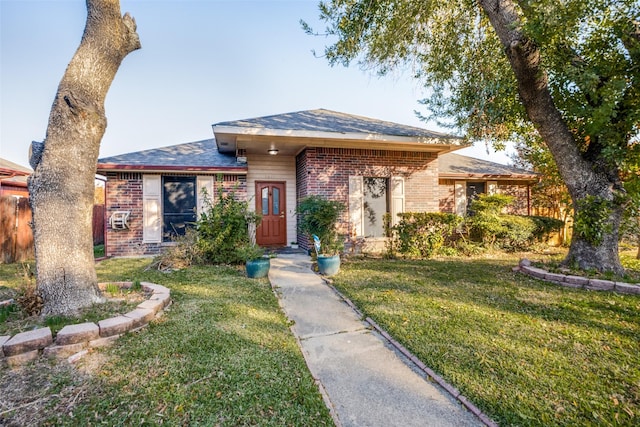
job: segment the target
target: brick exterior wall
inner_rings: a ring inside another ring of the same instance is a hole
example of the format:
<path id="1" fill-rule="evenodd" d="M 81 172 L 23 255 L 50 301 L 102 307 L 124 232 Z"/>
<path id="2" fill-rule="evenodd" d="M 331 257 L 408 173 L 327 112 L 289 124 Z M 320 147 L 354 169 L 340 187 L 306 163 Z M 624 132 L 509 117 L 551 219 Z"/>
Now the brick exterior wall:
<path id="1" fill-rule="evenodd" d="M 167 243 L 143 243 L 143 205 L 142 201 L 143 193 L 143 182 L 142 173 L 115 172 L 108 172 L 106 186 L 106 215 L 107 219 L 105 241 L 105 256 L 112 257 L 151 255 L 157 255 Z M 225 194 L 235 190 L 235 197 L 240 200 L 247 200 L 246 176 L 224 175 L 222 179 L 222 188 Z M 130 211 L 129 222 L 129 229 L 121 230 L 112 229 L 108 221 L 113 212 L 118 211 Z M 214 185 L 214 192 L 218 191 L 221 184 L 217 181 Z"/>
<path id="2" fill-rule="evenodd" d="M 493 181 L 497 181 L 498 185 L 498 193 L 514 196 L 515 200 L 512 206 L 508 209 L 508 213 L 519 215 L 528 215 L 529 191 L 529 186 L 521 181 L 489 179 L 483 182 Z M 449 179 L 441 179 L 439 182 L 439 210 L 442 212 L 451 213 L 455 213 L 455 180 Z"/>
<path id="3" fill-rule="evenodd" d="M 318 148 L 308 148 L 299 154 L 296 159 L 298 185 L 297 190 L 298 199 L 311 195 L 320 195 L 332 200 L 337 200 L 348 206 L 349 176 L 356 175 L 367 177 L 383 177 L 402 176 L 405 180 L 405 211 L 430 212 L 438 210 L 438 164 L 435 153 L 416 152 L 316 147 Z M 343 216 L 342 232 L 346 232 L 348 221 L 348 211 Z M 299 241 L 304 247 L 304 236 L 298 236 Z"/>

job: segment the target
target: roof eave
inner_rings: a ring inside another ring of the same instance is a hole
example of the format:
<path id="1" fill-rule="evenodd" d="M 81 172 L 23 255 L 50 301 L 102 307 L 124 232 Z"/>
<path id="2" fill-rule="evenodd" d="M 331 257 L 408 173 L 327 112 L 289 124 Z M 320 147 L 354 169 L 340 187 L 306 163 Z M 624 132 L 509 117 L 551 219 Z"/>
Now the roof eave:
<path id="1" fill-rule="evenodd" d="M 439 173 L 439 178 L 444 179 L 460 179 L 464 178 L 469 179 L 493 179 L 510 180 L 527 181 L 536 182 L 540 179 L 538 175 L 520 174 L 487 174 L 465 173 Z"/>
<path id="2" fill-rule="evenodd" d="M 208 173 L 241 174 L 247 174 L 247 167 L 243 166 L 228 166 L 220 167 L 190 166 L 144 165 L 134 165 L 107 163 L 97 164 L 97 172 L 130 172 L 134 171 L 143 172 L 167 172 L 171 173 L 180 172 L 204 172 Z"/>
<path id="3" fill-rule="evenodd" d="M 456 141 L 455 145 L 460 144 L 463 138 L 449 135 L 435 136 L 412 136 L 392 135 L 368 133 L 346 132 L 310 131 L 306 130 L 286 130 L 257 127 L 249 127 L 227 126 L 213 125 L 213 130 L 214 134 L 224 134 L 242 136 L 260 136 L 283 137 L 318 139 L 354 140 L 363 141 L 397 142 L 442 144 L 442 141 Z"/>

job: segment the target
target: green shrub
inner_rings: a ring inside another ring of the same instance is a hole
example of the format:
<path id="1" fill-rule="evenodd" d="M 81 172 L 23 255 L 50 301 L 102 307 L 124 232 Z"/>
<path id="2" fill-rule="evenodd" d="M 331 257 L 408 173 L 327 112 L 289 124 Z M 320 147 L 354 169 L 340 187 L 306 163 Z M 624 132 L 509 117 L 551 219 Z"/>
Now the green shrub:
<path id="1" fill-rule="evenodd" d="M 226 194 L 220 186 L 215 202 L 211 203 L 204 193 L 205 206 L 204 210 L 197 222 L 196 228 L 198 233 L 197 246 L 199 255 L 204 263 L 219 264 L 237 264 L 245 261 L 241 249 L 253 243 L 250 238 L 249 225 L 258 225 L 261 218 L 255 212 L 250 211 L 248 202 L 236 199 L 235 190 Z"/>
<path id="2" fill-rule="evenodd" d="M 399 214 L 400 220 L 395 226 L 391 227 L 392 241 L 390 247 L 392 253 L 398 252 L 404 256 L 420 258 L 428 258 L 434 255 L 443 245 L 447 240 L 451 240 L 456 228 L 461 223 L 461 218 L 454 214 L 435 212 L 428 213 L 405 213 Z"/>
<path id="3" fill-rule="evenodd" d="M 500 194 L 490 195 L 482 194 L 472 201 L 469 214 L 465 219 L 466 225 L 470 232 L 470 237 L 474 240 L 479 241 L 489 246 L 493 246 L 498 237 L 506 233 L 507 229 L 502 219 L 504 215 L 502 212 L 509 204 L 513 202 L 514 198 L 510 196 Z"/>
<path id="4" fill-rule="evenodd" d="M 552 231 L 561 229 L 564 224 L 561 220 L 551 218 L 514 215 L 504 214 L 503 210 L 514 200 L 511 196 L 496 194 L 497 195 L 481 195 L 471 203 L 470 215 L 465 218 L 465 223 L 471 239 L 490 247 L 497 247 L 508 251 L 529 249 L 537 241 L 544 241 Z"/>
<path id="5" fill-rule="evenodd" d="M 535 221 L 528 217 L 513 215 L 502 215 L 500 219 L 504 229 L 502 233 L 497 236 L 497 243 L 500 248 L 508 251 L 523 250 L 527 249 L 533 244 L 534 240 L 533 238 L 536 227 Z"/>
<path id="6" fill-rule="evenodd" d="M 534 237 L 536 241 L 543 242 L 548 240 L 549 236 L 552 232 L 557 232 L 561 231 L 565 224 L 562 220 L 554 218 L 539 216 L 529 216 L 535 223 L 536 227 L 534 231 Z"/>
<path id="7" fill-rule="evenodd" d="M 344 246 L 344 242 L 340 237 L 336 227 L 341 214 L 345 209 L 345 205 L 338 201 L 332 201 L 316 195 L 304 197 L 297 206 L 298 222 L 298 226 L 301 232 L 306 234 L 308 238 L 312 241 L 312 235 L 318 236 L 322 245 L 322 252 L 328 254 L 336 254 L 340 252 Z"/>

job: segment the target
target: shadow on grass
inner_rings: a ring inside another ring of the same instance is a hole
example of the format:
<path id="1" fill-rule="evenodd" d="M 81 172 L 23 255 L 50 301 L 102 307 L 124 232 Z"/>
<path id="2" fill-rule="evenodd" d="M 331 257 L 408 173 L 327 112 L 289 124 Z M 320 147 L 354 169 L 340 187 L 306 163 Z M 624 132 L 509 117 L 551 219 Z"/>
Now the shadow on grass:
<path id="1" fill-rule="evenodd" d="M 144 269 L 152 261 L 148 259 L 121 259 L 103 261 L 97 265 L 99 281 L 141 280 L 161 284 L 171 289 L 173 302 L 163 315 L 138 332 L 122 336 L 112 348 L 96 351 L 78 363 L 78 371 L 55 372 L 44 369 L 24 375 L 34 384 L 48 384 L 31 394 L 36 396 L 21 410 L 0 415 L 0 424 L 29 420 L 38 425 L 96 425 L 108 420 L 109 425 L 218 425 L 225 426 L 248 425 L 333 425 L 332 420 L 278 304 L 268 281 L 247 279 L 238 269 L 227 267 L 198 267 L 167 273 Z M 42 389 L 47 394 L 43 406 L 36 403 L 43 398 Z M 22 407 L 25 403 L 16 400 L 12 406 Z M 19 377 L 6 386 L 20 383 Z M 0 386 L 0 394 L 7 390 Z"/>
<path id="2" fill-rule="evenodd" d="M 638 296 L 570 289 L 544 283 L 511 271 L 517 260 L 475 260 L 383 261 L 358 260 L 344 263 L 340 274 L 334 278 L 335 286 L 425 363 L 452 383 L 502 425 L 572 425 L 601 424 L 634 425 L 640 412 L 640 390 L 637 381 L 640 375 L 637 357 L 640 352 L 640 300 Z"/>

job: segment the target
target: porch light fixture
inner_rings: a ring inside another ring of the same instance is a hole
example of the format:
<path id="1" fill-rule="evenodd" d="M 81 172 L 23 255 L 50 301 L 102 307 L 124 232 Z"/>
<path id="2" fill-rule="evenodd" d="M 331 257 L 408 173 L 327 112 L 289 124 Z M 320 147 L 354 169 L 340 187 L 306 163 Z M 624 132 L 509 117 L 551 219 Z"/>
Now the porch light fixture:
<path id="1" fill-rule="evenodd" d="M 279 151 L 278 149 L 272 148 L 268 150 L 268 154 L 271 155 L 277 155 Z"/>

